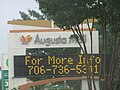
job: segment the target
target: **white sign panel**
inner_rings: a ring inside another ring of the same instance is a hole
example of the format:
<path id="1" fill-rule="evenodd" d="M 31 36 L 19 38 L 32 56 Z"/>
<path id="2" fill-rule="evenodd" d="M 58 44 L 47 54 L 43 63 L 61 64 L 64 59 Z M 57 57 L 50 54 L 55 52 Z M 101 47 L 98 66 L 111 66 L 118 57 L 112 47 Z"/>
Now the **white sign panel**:
<path id="1" fill-rule="evenodd" d="M 60 32 L 34 32 L 30 33 L 32 32 L 20 33 L 10 33 L 9 38 L 10 38 L 9 42 L 10 40 L 9 44 L 10 42 L 9 48 L 53 48 L 68 47 L 79 47 L 79 46 L 76 40 L 74 39 L 76 38 L 70 38 L 71 34 L 72 35 L 74 34 L 70 31 L 62 31 Z M 98 51 L 98 31 L 93 31 L 93 52 L 98 53 L 99 49 Z M 90 46 L 91 48 L 90 39 L 90 35 L 89 31 L 85 31 L 83 32 L 84 36 L 84 40 L 85 40 L 88 52 L 90 52 Z"/>

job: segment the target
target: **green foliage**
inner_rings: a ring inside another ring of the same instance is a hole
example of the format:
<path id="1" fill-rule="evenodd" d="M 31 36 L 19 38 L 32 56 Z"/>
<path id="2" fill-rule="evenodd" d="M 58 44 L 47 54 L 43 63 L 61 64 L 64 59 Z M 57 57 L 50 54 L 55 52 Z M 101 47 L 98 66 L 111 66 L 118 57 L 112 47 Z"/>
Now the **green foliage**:
<path id="1" fill-rule="evenodd" d="M 23 12 L 19 12 L 21 16 L 22 19 L 25 20 L 31 20 L 31 19 L 27 14 Z"/>
<path id="2" fill-rule="evenodd" d="M 74 90 L 83 90 L 81 89 L 82 85 L 81 87 L 82 83 L 81 85 L 82 81 L 80 80 L 76 81 L 67 81 L 67 85 L 69 85 L 71 89 L 72 87 L 73 89 Z"/>
<path id="3" fill-rule="evenodd" d="M 120 20 L 119 15 L 120 17 L 120 4 L 119 6 L 120 1 L 118 0 L 112 1 L 114 0 L 97 0 L 99 1 L 95 0 L 36 0 L 39 5 L 39 8 L 41 11 L 43 13 L 48 17 L 54 21 L 56 25 L 62 28 L 68 29 L 72 27 L 73 26 L 78 25 L 84 20 L 88 18 L 96 18 L 101 20 L 104 16 L 106 16 L 107 24 L 109 24 L 110 27 L 115 23 L 116 30 L 110 29 L 111 30 L 116 33 L 120 32 Z"/>
<path id="4" fill-rule="evenodd" d="M 36 0 L 36 1 L 39 5 L 39 7 L 41 11 L 49 20 L 53 20 L 58 27 L 65 29 L 70 29 L 74 27 L 75 27 L 74 30 L 79 29 L 79 24 L 82 23 L 83 20 L 90 18 L 96 18 L 98 19 L 101 26 L 97 26 L 100 27 L 99 30 L 101 34 L 100 35 L 100 39 L 103 40 L 103 31 L 106 31 L 107 35 L 107 46 L 108 50 L 107 51 L 111 53 L 112 52 L 112 48 L 116 43 L 116 38 L 119 37 L 120 39 L 120 17 L 119 19 L 120 13 L 120 4 L 119 6 L 120 0 Z M 31 20 L 31 16 L 33 16 L 35 20 L 35 18 L 39 17 L 39 15 L 37 12 L 34 16 L 30 10 L 29 13 L 31 15 L 28 15 L 24 14 L 26 13 L 20 14 L 24 16 L 24 20 L 28 20 L 27 19 Z M 44 51 L 50 54 L 51 50 L 49 51 Z M 100 45 L 104 44 L 103 43 L 101 40 Z M 43 51 L 44 50 L 39 50 L 39 53 Z M 59 51 L 59 55 L 61 53 L 63 53 Z M 55 52 L 53 51 L 54 54 L 57 50 L 55 50 Z M 106 49 L 104 48 L 102 47 L 102 49 Z M 102 29 L 104 30 L 101 30 Z"/>
<path id="5" fill-rule="evenodd" d="M 24 12 L 21 11 L 19 12 L 22 19 L 25 20 L 44 20 L 48 18 L 44 15 L 42 14 L 41 14 L 38 12 L 34 10 L 28 10 L 28 14 Z"/>
<path id="6" fill-rule="evenodd" d="M 106 46 L 107 50 L 107 54 L 112 54 L 113 50 L 113 46 L 114 38 L 113 33 L 111 33 L 111 31 L 109 30 L 111 30 L 110 26 L 107 26 L 107 31 L 106 29 L 107 34 L 107 38 L 106 43 L 107 41 L 107 48 Z M 95 24 L 95 29 L 96 27 L 99 32 L 99 45 L 100 51 L 98 52 L 103 53 L 105 52 L 101 52 L 102 50 L 100 49 L 104 49 L 102 47 L 103 42 L 102 44 L 103 37 L 102 34 L 102 30 L 101 29 L 102 27 L 100 22 L 99 22 Z"/>
<path id="7" fill-rule="evenodd" d="M 92 4 L 96 1 L 94 0 L 83 0 L 85 1 L 81 0 L 36 0 L 39 4 L 40 7 L 39 7 L 42 12 L 43 13 L 55 22 L 56 25 L 62 28 L 68 29 L 72 27 L 71 26 L 79 25 L 81 22 L 87 18 L 88 18 L 88 13 L 86 12 L 91 12 L 88 10 L 92 10 L 88 7 L 89 6 L 87 5 L 92 6 Z"/>
<path id="8" fill-rule="evenodd" d="M 80 51 L 82 51 L 78 48 L 47 48 L 49 49 L 45 48 L 35 48 L 37 49 L 34 48 L 32 49 L 27 49 L 26 52 L 27 55 L 58 55 L 67 54 L 72 55 L 76 55 L 80 54 Z"/>

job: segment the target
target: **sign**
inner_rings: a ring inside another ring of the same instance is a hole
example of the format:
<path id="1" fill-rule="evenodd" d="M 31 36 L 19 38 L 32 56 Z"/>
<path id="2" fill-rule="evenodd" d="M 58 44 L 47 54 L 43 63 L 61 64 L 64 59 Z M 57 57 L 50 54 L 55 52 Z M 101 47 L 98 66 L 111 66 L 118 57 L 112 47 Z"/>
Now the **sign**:
<path id="1" fill-rule="evenodd" d="M 75 38 L 76 37 L 72 37 L 73 33 L 72 31 L 64 31 L 59 32 L 41 32 L 27 33 L 29 32 L 23 33 L 11 33 L 9 34 L 10 42 L 11 42 L 9 46 L 9 48 L 22 48 L 20 49 L 25 48 L 51 48 L 55 47 L 53 48 L 68 47 L 80 47 Z M 98 44 L 99 46 L 98 37 L 98 31 L 93 31 L 92 34 L 93 32 L 92 36 L 96 38 L 93 38 L 93 44 L 94 50 L 93 48 L 93 53 L 99 53 L 99 48 Z M 92 52 L 91 51 L 90 46 L 91 48 L 91 44 L 89 43 L 91 43 L 89 31 L 84 31 L 83 34 L 84 41 L 85 41 L 88 53 Z M 81 43 L 82 44 L 81 40 L 79 38 L 79 40 Z"/>
<path id="2" fill-rule="evenodd" d="M 86 59 L 84 55 L 46 55 L 42 56 L 14 56 L 14 77 L 30 77 L 43 76 L 47 75 L 58 76 L 65 75 L 72 76 L 70 75 L 75 76 L 85 76 L 87 72 L 86 69 L 87 69 L 86 62 L 87 64 Z M 95 55 L 88 55 L 88 59 L 90 63 L 89 68 L 90 72 L 89 73 L 87 73 L 91 75 L 94 69 L 94 75 L 98 75 L 99 73 L 99 66 L 101 62 L 101 58 L 97 54 Z M 93 67 L 92 65 L 93 63 Z"/>
<path id="3" fill-rule="evenodd" d="M 8 82 L 8 70 L 2 70 L 2 90 L 8 90 L 9 83 Z"/>
<path id="4" fill-rule="evenodd" d="M 8 82 L 8 54 L 2 54 L 2 65 L 1 63 L 2 67 L 2 72 L 1 70 L 2 76 L 2 90 L 8 90 L 9 83 Z"/>

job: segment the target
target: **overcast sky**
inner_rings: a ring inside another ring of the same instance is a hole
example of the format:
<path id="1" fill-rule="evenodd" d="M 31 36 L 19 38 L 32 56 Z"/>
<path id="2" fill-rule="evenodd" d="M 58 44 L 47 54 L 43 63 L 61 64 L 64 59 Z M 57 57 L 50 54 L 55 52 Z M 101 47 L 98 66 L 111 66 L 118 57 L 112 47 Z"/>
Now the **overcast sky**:
<path id="1" fill-rule="evenodd" d="M 3 52 L 7 52 L 7 44 L 8 46 L 7 41 L 8 38 L 7 35 L 10 29 L 12 29 L 12 28 L 8 23 L 7 25 L 7 21 L 10 21 L 14 19 L 20 19 L 19 11 L 22 11 L 27 12 L 28 9 L 31 9 L 38 10 L 38 4 L 34 1 L 36 0 L 0 0 L 0 53 Z"/>
<path id="2" fill-rule="evenodd" d="M 0 67 L 1 65 L 1 54 L 3 53 L 7 53 L 8 49 L 8 34 L 9 30 L 13 29 L 11 28 L 13 27 L 8 24 L 7 25 L 7 21 L 12 21 L 14 19 L 20 19 L 19 11 L 22 11 L 27 12 L 28 9 L 31 9 L 38 10 L 38 4 L 34 1 L 36 0 L 0 0 Z M 1 71 L 0 73 L 0 79 L 1 77 Z"/>

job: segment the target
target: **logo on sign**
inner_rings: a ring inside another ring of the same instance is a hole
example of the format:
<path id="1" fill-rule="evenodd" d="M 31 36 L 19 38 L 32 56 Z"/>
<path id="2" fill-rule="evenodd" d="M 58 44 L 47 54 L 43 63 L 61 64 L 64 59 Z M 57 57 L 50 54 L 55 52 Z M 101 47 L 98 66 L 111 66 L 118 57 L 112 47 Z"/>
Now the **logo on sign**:
<path id="1" fill-rule="evenodd" d="M 20 38 L 20 39 L 23 45 L 24 44 L 29 44 L 27 43 L 31 42 L 32 38 L 30 35 L 27 35 L 26 37 L 22 35 Z"/>
<path id="2" fill-rule="evenodd" d="M 6 62 L 6 66 L 8 67 L 8 57 L 5 62 Z"/>

